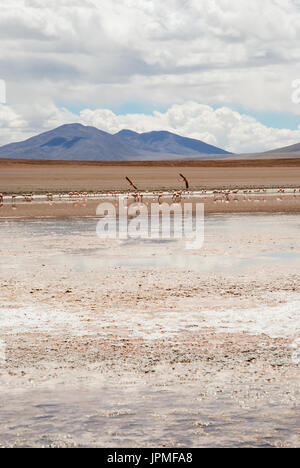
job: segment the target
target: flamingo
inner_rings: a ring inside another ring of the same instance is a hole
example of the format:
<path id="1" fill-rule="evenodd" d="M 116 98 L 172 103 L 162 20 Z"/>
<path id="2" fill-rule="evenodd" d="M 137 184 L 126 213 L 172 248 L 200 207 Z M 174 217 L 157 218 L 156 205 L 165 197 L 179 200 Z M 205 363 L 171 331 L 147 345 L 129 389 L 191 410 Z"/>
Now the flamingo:
<path id="1" fill-rule="evenodd" d="M 184 175 L 180 173 L 181 174 L 179 174 L 182 179 L 183 179 L 186 185 L 186 190 L 190 189 L 189 188 L 189 183 L 187 179 Z"/>
<path id="2" fill-rule="evenodd" d="M 126 176 L 125 178 L 129 183 L 131 186 L 132 187 L 137 191 L 138 191 L 138 189 L 134 184 L 129 178 L 129 177 Z"/>
<path id="3" fill-rule="evenodd" d="M 173 196 L 172 197 L 173 202 L 178 203 L 182 200 L 182 191 L 177 191 L 179 192 L 174 192 Z"/>
<path id="4" fill-rule="evenodd" d="M 136 192 L 132 194 L 132 197 L 134 198 L 135 204 L 137 202 L 139 198 L 139 194 Z"/>
<path id="5" fill-rule="evenodd" d="M 26 202 L 31 202 L 32 200 L 32 194 L 30 193 L 26 193 L 28 194 L 23 194 L 23 198 L 24 197 Z"/>

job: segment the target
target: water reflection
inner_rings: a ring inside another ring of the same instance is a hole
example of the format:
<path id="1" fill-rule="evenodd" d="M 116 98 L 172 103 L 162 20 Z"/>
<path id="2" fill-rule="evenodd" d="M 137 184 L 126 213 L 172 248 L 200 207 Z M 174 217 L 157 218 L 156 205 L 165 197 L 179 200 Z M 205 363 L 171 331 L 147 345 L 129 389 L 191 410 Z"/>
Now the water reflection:
<path id="1" fill-rule="evenodd" d="M 123 267 L 131 269 L 171 267 L 181 269 L 188 269 L 200 272 L 220 272 L 245 271 L 249 268 L 260 268 L 264 265 L 277 267 L 281 265 L 288 267 L 292 270 L 300 265 L 300 215 L 288 214 L 227 214 L 225 215 L 208 215 L 205 219 L 205 241 L 203 250 L 186 251 L 184 239 L 153 239 L 103 240 L 98 238 L 96 234 L 97 218 L 44 220 L 7 220 L 0 223 L 3 253 L 2 260 L 2 268 L 8 267 L 5 263 L 5 252 L 11 248 L 13 239 L 25 248 L 39 249 L 39 256 L 18 253 L 14 265 L 48 264 L 68 265 L 83 270 Z M 278 240 L 275 238 L 278 231 Z"/>
<path id="2" fill-rule="evenodd" d="M 0 444 L 16 444 L 21 447 L 61 446 L 142 447 L 213 447 L 252 447 L 297 446 L 296 432 L 298 424 L 296 406 L 278 408 L 276 402 L 254 401 L 251 408 L 245 407 L 242 401 L 234 401 L 224 394 L 203 398 L 196 386 L 181 386 L 179 390 L 160 390 L 138 385 L 114 389 L 106 386 L 93 391 L 71 390 L 67 392 L 58 391 L 54 393 L 33 391 L 22 396 L 3 395 L 0 424 L 5 430 L 0 432 Z"/>

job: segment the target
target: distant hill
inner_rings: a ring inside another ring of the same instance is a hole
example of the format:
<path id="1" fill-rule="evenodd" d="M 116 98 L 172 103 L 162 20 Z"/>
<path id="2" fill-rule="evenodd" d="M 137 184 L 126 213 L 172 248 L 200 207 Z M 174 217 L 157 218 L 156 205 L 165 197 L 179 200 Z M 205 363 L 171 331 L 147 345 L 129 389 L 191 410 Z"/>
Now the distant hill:
<path id="1" fill-rule="evenodd" d="M 269 151 L 266 153 L 278 153 L 282 154 L 287 153 L 299 153 L 300 151 L 300 143 L 299 143 L 297 144 L 296 144 L 281 148 Z"/>
<path id="2" fill-rule="evenodd" d="M 193 156 L 204 154 L 206 155 L 211 154 L 232 154 L 224 150 L 205 143 L 199 140 L 184 137 L 165 131 L 154 131 L 140 134 L 129 130 L 122 130 L 114 136 L 121 138 L 124 141 L 129 144 L 137 150 L 143 152 L 170 154 L 174 155 Z"/>
<path id="3" fill-rule="evenodd" d="M 0 147 L 0 158 L 55 160 L 109 161 L 175 159 L 186 158 L 208 159 L 207 155 L 210 155 L 209 159 L 216 159 L 222 155 L 228 155 L 233 154 L 226 151 L 198 140 L 184 137 L 165 131 L 157 131 L 141 134 L 128 130 L 123 130 L 114 135 L 89 126 L 84 126 L 80 124 L 67 124 L 21 142 L 13 143 Z"/>

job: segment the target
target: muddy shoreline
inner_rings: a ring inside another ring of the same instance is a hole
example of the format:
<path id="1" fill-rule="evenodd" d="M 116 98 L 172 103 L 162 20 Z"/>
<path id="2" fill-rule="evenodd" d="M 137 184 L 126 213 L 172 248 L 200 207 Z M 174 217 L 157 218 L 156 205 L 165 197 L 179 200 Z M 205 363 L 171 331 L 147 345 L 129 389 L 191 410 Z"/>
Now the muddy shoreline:
<path id="1" fill-rule="evenodd" d="M 13 201 L 7 196 L 0 210 L 0 220 L 11 219 L 66 218 L 73 218 L 92 217 L 96 216 L 98 206 L 102 203 L 111 203 L 114 207 L 117 216 L 119 214 L 120 202 L 123 207 L 125 202 L 127 207 L 134 207 L 135 202 L 133 194 L 124 194 L 120 196 L 125 197 L 125 201 L 119 202 L 119 195 L 111 196 L 106 194 L 101 197 L 101 195 L 93 196 L 82 196 L 62 199 L 58 197 L 54 197 L 51 201 L 43 199 L 34 199 L 30 202 L 26 202 L 20 197 Z M 198 196 L 192 194 L 181 197 L 181 206 L 183 207 L 185 203 L 192 203 L 192 209 L 194 213 L 196 209 L 196 204 L 204 204 L 204 210 L 206 214 L 221 213 L 300 213 L 300 194 L 284 194 L 278 193 L 276 189 L 272 194 L 255 193 L 232 195 L 216 195 L 210 194 Z M 158 194 L 149 195 L 145 194 L 143 198 L 143 202 L 147 208 L 150 215 L 151 209 L 151 204 L 158 204 Z M 160 203 L 164 203 L 171 205 L 173 202 L 171 195 L 166 194 L 159 199 Z"/>

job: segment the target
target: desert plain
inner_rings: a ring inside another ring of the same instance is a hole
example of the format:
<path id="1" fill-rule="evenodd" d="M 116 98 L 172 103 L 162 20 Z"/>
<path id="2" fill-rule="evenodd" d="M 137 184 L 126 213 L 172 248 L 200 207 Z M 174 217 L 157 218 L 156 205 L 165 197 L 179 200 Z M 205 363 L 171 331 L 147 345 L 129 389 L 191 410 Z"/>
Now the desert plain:
<path id="1" fill-rule="evenodd" d="M 1 210 L 0 327 L 1 352 L 0 379 L 2 407 L 0 411 L 0 446 L 71 447 L 75 446 L 244 447 L 299 447 L 299 403 L 300 217 L 300 164 L 297 160 L 267 161 L 115 164 L 0 161 L 0 191 L 5 195 Z M 140 240 L 99 239 L 96 233 L 97 221 L 96 208 L 102 198 L 113 201 L 119 192 L 130 197 L 125 177 L 129 175 L 150 202 L 161 191 L 169 202 L 173 191 L 183 189 L 178 173 L 184 173 L 192 186 L 180 202 L 193 198 L 205 204 L 205 235 L 203 248 L 193 251 L 187 250 L 184 239 Z M 28 202 L 22 200 L 22 193 L 34 192 L 37 197 Z M 69 191 L 88 192 L 86 196 L 68 197 Z M 53 200 L 42 198 L 49 192 L 53 194 Z M 14 203 L 11 199 L 12 193 L 18 195 Z"/>

